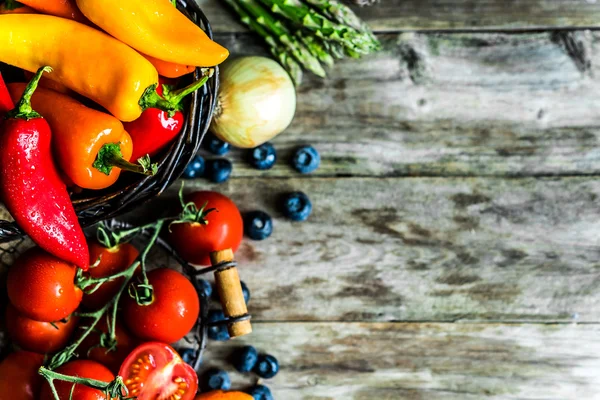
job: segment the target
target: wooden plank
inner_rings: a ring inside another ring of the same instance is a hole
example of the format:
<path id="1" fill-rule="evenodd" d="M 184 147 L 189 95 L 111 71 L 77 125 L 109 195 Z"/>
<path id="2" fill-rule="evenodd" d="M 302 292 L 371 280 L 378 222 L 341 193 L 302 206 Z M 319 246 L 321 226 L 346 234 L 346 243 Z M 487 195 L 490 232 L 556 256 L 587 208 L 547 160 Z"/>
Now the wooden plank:
<path id="1" fill-rule="evenodd" d="M 600 153 L 597 146 L 600 139 L 600 46 L 600 33 L 580 32 L 575 33 L 493 34 L 397 34 L 380 35 L 386 50 L 370 58 L 339 63 L 325 80 L 309 76 L 299 91 L 297 114 L 292 126 L 274 141 L 279 151 L 280 161 L 276 167 L 261 176 L 296 176 L 287 163 L 295 147 L 312 142 L 323 154 L 323 165 L 315 174 L 321 176 L 421 176 L 508 175 L 512 176 L 576 174 L 596 174 L 600 172 Z M 236 54 L 264 54 L 264 49 L 252 36 L 220 35 L 219 39 Z M 234 175 L 240 177 L 254 177 L 259 173 L 243 162 L 242 152 L 233 152 L 235 161 Z"/>
<path id="2" fill-rule="evenodd" d="M 245 241 L 236 256 L 240 263 L 240 274 L 253 292 L 249 310 L 260 321 L 540 321 L 600 321 L 600 295 L 597 289 L 600 280 L 598 199 L 600 195 L 600 182 L 594 178 L 531 179 L 368 178 L 258 179 L 234 179 L 218 187 L 201 180 L 187 182 L 187 190 L 216 189 L 230 195 L 243 211 L 262 209 L 274 216 L 274 235 L 264 242 Z M 314 212 L 306 223 L 291 223 L 283 219 L 277 205 L 279 195 L 294 190 L 305 191 L 313 201 Z M 176 208 L 177 183 L 167 194 L 135 214 L 147 216 L 160 210 Z"/>
<path id="3" fill-rule="evenodd" d="M 367 22 L 375 31 L 426 30 L 518 30 L 566 28 L 598 27 L 600 23 L 600 4 L 595 1 L 569 0 L 448 0 L 382 0 L 377 6 L 362 8 L 354 7 L 357 14 Z M 236 21 L 220 0 L 197 0 L 208 17 L 215 31 L 220 32 L 245 32 L 245 28 Z"/>
<path id="4" fill-rule="evenodd" d="M 230 370 L 234 388 L 244 389 L 255 383 L 252 376 L 236 373 L 227 361 L 235 349 L 245 343 L 252 344 L 260 350 L 275 355 L 280 361 L 282 368 L 279 375 L 264 383 L 272 389 L 275 399 L 296 400 L 335 400 L 342 399 L 365 400 L 454 400 L 499 399 L 540 400 L 596 400 L 600 391 L 600 380 L 596 379 L 600 371 L 600 327 L 596 325 L 499 325 L 477 324 L 412 324 L 390 323 L 371 324 L 357 323 L 260 323 L 254 325 L 255 333 L 241 340 L 225 343 L 210 342 L 203 369 L 216 366 Z"/>

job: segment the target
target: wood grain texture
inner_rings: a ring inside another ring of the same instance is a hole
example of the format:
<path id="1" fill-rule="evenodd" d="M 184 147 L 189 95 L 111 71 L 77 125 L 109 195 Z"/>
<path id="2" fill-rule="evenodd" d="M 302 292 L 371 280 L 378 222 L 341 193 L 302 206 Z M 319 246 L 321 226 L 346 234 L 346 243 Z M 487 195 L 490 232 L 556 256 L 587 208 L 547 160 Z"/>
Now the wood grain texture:
<path id="1" fill-rule="evenodd" d="M 600 184 L 595 178 L 569 178 L 557 179 L 433 178 L 259 179 L 234 179 L 222 186 L 212 186 L 201 180 L 187 182 L 187 190 L 216 189 L 232 197 L 244 212 L 259 208 L 275 216 L 273 237 L 261 242 L 246 240 L 236 255 L 241 277 L 253 291 L 249 310 L 257 321 L 573 321 L 600 322 L 600 298 L 597 288 L 600 281 L 598 204 Z M 294 190 L 305 191 L 313 201 L 314 212 L 306 223 L 291 223 L 283 219 L 277 205 L 279 195 Z M 162 199 L 137 213 L 143 215 L 174 205 L 177 188 L 173 187 Z"/>
<path id="2" fill-rule="evenodd" d="M 281 160 L 273 170 L 261 174 L 270 177 L 294 175 L 289 163 L 293 149 L 302 144 L 311 143 L 323 153 L 323 164 L 314 175 L 323 176 L 510 176 L 600 174 L 600 153 L 598 149 L 600 116 L 600 33 L 582 32 L 524 34 L 397 34 L 380 35 L 386 50 L 370 58 L 339 63 L 326 80 L 308 76 L 298 94 L 297 115 L 291 127 L 274 140 Z M 264 54 L 264 48 L 250 36 L 220 35 L 219 40 L 231 49 L 233 54 Z M 254 177 L 260 174 L 243 161 L 243 151 L 234 151 L 234 177 Z"/>
<path id="3" fill-rule="evenodd" d="M 424 30 L 519 30 L 585 27 L 598 27 L 600 23 L 600 4 L 595 1 L 581 0 L 415 0 L 381 0 L 377 6 L 361 8 L 355 7 L 355 12 L 377 31 Z M 197 0 L 216 32 L 245 32 L 245 28 L 234 19 L 220 0 Z"/>
<path id="4" fill-rule="evenodd" d="M 255 325 L 255 333 L 241 341 L 236 340 L 225 344 L 210 342 L 203 369 L 217 366 L 230 371 L 235 388 L 243 389 L 254 383 L 252 377 L 234 372 L 228 360 L 235 349 L 246 342 L 279 358 L 282 368 L 280 375 L 264 383 L 272 389 L 275 399 L 296 400 L 469 400 L 487 399 L 552 400 L 590 400 L 599 398 L 600 382 L 597 378 L 600 368 L 600 327 L 596 325 L 533 325 L 354 323 L 263 323 Z"/>

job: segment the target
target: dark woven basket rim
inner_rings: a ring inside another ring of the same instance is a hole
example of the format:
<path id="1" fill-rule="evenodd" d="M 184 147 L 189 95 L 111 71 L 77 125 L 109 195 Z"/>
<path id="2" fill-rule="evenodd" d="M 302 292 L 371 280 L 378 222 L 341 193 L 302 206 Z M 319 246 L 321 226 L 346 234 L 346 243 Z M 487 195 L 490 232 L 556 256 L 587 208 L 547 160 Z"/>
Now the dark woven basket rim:
<path id="1" fill-rule="evenodd" d="M 153 161 L 158 163 L 159 167 L 158 173 L 154 176 L 132 178 L 132 174 L 124 173 L 117 183 L 106 190 L 100 191 L 85 190 L 80 194 L 72 196 L 74 206 L 82 227 L 88 227 L 100 221 L 114 218 L 127 212 L 162 193 L 181 176 L 185 168 L 199 150 L 202 141 L 210 125 L 216 102 L 219 83 L 219 70 L 215 67 L 215 73 L 201 89 L 190 96 L 186 114 L 184 128 L 179 136 L 161 156 Z M 212 39 L 213 35 L 208 19 L 194 0 L 186 1 L 178 0 L 178 8 L 189 18 L 204 29 L 208 36 Z M 26 235 L 13 221 L 0 220 L 0 242 L 8 242 Z M 197 68 L 194 74 L 194 79 L 199 79 L 201 75 L 201 69 Z"/>

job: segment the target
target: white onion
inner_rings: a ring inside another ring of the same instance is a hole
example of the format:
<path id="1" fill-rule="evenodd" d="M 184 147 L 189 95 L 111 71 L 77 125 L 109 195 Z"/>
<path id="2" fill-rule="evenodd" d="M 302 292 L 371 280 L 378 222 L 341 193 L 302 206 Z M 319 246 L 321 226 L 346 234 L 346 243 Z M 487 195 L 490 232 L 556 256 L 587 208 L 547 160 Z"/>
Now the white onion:
<path id="1" fill-rule="evenodd" d="M 221 80 L 217 105 L 211 126 L 211 131 L 218 137 L 234 146 L 244 148 L 253 148 L 271 139 L 286 129 L 294 117 L 296 106 L 296 97 L 295 88 L 287 72 L 274 60 L 263 57 L 252 56 L 234 59 L 223 64 L 221 68 Z"/>

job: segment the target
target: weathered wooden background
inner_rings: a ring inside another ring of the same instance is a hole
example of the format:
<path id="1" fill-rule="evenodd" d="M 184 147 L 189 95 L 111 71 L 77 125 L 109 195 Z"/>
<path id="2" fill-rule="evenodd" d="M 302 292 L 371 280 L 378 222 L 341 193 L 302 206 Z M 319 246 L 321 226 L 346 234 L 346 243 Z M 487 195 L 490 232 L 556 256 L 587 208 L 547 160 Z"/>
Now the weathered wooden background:
<path id="1" fill-rule="evenodd" d="M 378 6 L 358 10 L 384 42 L 384 52 L 362 60 L 338 63 L 326 81 L 308 76 L 299 92 L 297 117 L 289 130 L 274 141 L 282 160 L 273 170 L 261 174 L 247 166 L 236 151 L 234 179 L 216 188 L 232 196 L 245 209 L 263 208 L 276 217 L 274 237 L 264 242 L 246 242 L 239 253 L 243 278 L 252 289 L 251 308 L 256 332 L 244 340 L 280 357 L 283 372 L 268 383 L 278 400 L 373 399 L 600 399 L 600 222 L 598 208 L 600 196 L 600 32 L 600 2 L 584 0 L 383 0 Z M 236 54 L 267 54 L 259 41 L 233 20 L 217 0 L 200 0 L 220 40 Z M 288 223 L 276 210 L 277 195 L 293 188 L 310 194 L 316 210 L 307 223 Z M 315 145 L 323 155 L 323 166 L 310 177 L 297 175 L 285 162 L 294 147 L 307 143 Z M 217 361 L 236 347 L 237 343 L 211 344 L 206 366 L 226 365 Z M 253 379 L 233 374 L 235 387 L 243 387 Z M 208 186 L 200 180 L 187 188 Z"/>
<path id="2" fill-rule="evenodd" d="M 246 166 L 242 151 L 233 151 L 234 178 L 219 187 L 202 180 L 187 182 L 187 190 L 214 188 L 231 196 L 243 210 L 264 209 L 275 217 L 275 235 L 263 242 L 246 241 L 238 253 L 242 277 L 252 291 L 250 306 L 256 332 L 242 340 L 210 344 L 204 367 L 221 366 L 231 371 L 235 388 L 247 388 L 256 378 L 235 373 L 225 360 L 238 347 L 247 342 L 280 358 L 282 373 L 266 382 L 278 400 L 482 400 L 600 400 L 600 180 L 600 31 L 600 0 L 382 0 L 378 6 L 356 10 L 377 33 L 384 45 L 383 52 L 365 59 L 338 63 L 325 81 L 307 74 L 298 96 L 298 113 L 291 127 L 274 141 L 281 160 L 273 170 L 261 173 Z M 238 24 L 218 0 L 198 0 L 211 20 L 219 42 L 229 47 L 234 55 L 268 54 L 260 41 Z M 282 218 L 276 207 L 278 195 L 289 190 L 304 190 L 313 200 L 314 212 L 307 223 L 291 223 Z M 323 155 L 322 167 L 310 176 L 297 175 L 287 163 L 294 147 L 312 143 Z M 165 195 L 131 215 L 141 219 L 164 204 L 173 204 L 178 184 Z"/>

